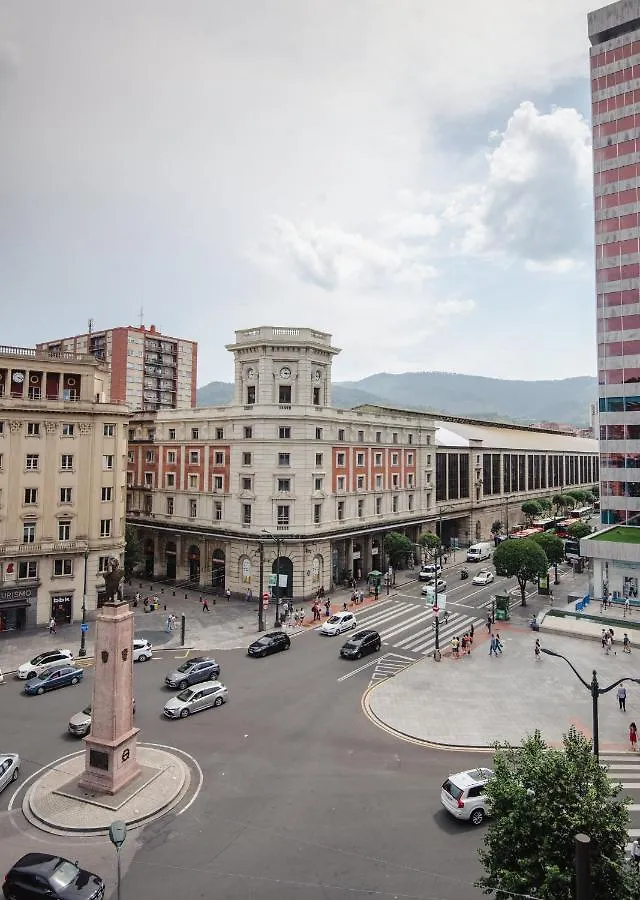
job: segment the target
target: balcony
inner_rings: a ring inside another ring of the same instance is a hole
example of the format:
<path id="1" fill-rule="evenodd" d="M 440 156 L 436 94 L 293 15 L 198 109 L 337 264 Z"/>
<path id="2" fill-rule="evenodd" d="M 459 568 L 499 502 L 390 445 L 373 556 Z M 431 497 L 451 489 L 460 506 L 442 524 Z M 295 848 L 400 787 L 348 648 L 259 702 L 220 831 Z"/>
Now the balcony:
<path id="1" fill-rule="evenodd" d="M 83 552 L 89 548 L 88 542 L 83 540 L 70 540 L 68 541 L 46 541 L 22 543 L 16 542 L 8 542 L 0 545 L 0 558 L 5 557 L 14 557 L 34 555 L 46 555 L 62 553 L 74 553 Z"/>

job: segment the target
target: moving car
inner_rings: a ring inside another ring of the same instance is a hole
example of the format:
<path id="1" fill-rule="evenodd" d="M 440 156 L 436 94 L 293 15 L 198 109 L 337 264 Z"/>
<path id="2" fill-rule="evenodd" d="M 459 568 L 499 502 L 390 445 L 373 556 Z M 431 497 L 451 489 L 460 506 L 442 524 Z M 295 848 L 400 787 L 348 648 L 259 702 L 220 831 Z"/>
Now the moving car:
<path id="1" fill-rule="evenodd" d="M 471 583 L 478 585 L 485 585 L 490 583 L 494 581 L 494 573 L 487 569 L 482 569 L 479 573 L 474 576 Z"/>
<path id="2" fill-rule="evenodd" d="M 474 825 L 480 825 L 487 814 L 487 799 L 485 789 L 487 783 L 493 775 L 493 771 L 485 767 L 465 771 L 449 776 L 442 785 L 441 794 L 441 802 L 445 809 L 456 818 L 469 821 Z"/>
<path id="3" fill-rule="evenodd" d="M 101 877 L 90 872 L 79 868 L 77 863 L 73 863 L 59 856 L 36 852 L 32 852 L 23 856 L 14 864 L 6 875 L 3 885 L 3 892 L 6 900 L 41 900 L 45 898 L 52 900 L 101 900 L 105 895 L 105 884 Z"/>
<path id="4" fill-rule="evenodd" d="M 435 591 L 436 583 L 435 585 L 435 580 L 431 580 L 424 585 L 421 590 L 421 595 L 426 595 L 432 591 Z M 438 579 L 437 584 L 437 589 L 438 593 L 446 591 L 447 583 L 444 579 Z"/>
<path id="5" fill-rule="evenodd" d="M 355 629 L 357 625 L 355 614 L 345 611 L 333 615 L 323 623 L 319 630 L 320 634 L 331 636 L 339 634 L 350 629 Z"/>
<path id="6" fill-rule="evenodd" d="M 174 671 L 169 673 L 165 678 L 165 684 L 169 687 L 174 688 L 176 687 L 182 690 L 193 684 L 209 680 L 213 680 L 217 679 L 220 673 L 220 666 L 214 659 L 206 657 L 194 657 L 187 660 Z"/>
<path id="7" fill-rule="evenodd" d="M 380 650 L 381 646 L 381 638 L 379 633 L 374 630 L 362 630 L 354 633 L 344 645 L 340 648 L 340 657 L 348 659 L 359 659 L 363 656 Z"/>
<path id="8" fill-rule="evenodd" d="M 70 649 L 57 649 L 44 652 L 18 667 L 16 674 L 19 679 L 29 679 L 37 677 L 49 669 L 63 664 L 67 664 L 74 661 L 74 656 Z"/>
<path id="9" fill-rule="evenodd" d="M 68 725 L 68 730 L 70 734 L 79 737 L 84 737 L 88 735 L 90 731 L 92 720 L 92 706 L 90 704 L 80 712 L 73 715 L 70 719 Z M 133 713 L 135 716 L 136 706 L 135 697 L 133 700 Z"/>
<path id="10" fill-rule="evenodd" d="M 24 692 L 29 695 L 43 694 L 46 691 L 53 690 L 65 686 L 78 684 L 83 678 L 83 669 L 75 666 L 71 666 L 67 665 L 44 672 L 40 677 L 30 679 L 25 686 Z"/>
<path id="11" fill-rule="evenodd" d="M 251 644 L 248 648 L 248 655 L 258 657 L 264 657 L 270 654 L 282 651 L 289 649 L 291 642 L 289 637 L 286 633 L 279 631 L 275 631 L 263 635 Z"/>
<path id="12" fill-rule="evenodd" d="M 183 718 L 207 708 L 220 706 L 228 700 L 228 691 L 225 685 L 220 682 L 216 681 L 199 686 L 188 688 L 166 702 L 163 711 L 164 715 L 169 718 Z"/>
<path id="13" fill-rule="evenodd" d="M 425 581 L 431 578 L 435 577 L 436 574 L 441 574 L 442 570 L 442 566 L 439 564 L 423 564 L 419 573 L 418 577 L 420 581 Z"/>
<path id="14" fill-rule="evenodd" d="M 143 662 L 151 659 L 153 654 L 152 645 L 148 640 L 136 638 L 133 642 L 133 662 Z"/>
<path id="15" fill-rule="evenodd" d="M 20 762 L 20 758 L 18 754 L 8 753 L 0 754 L 0 791 L 7 787 L 7 785 L 15 781 L 19 777 Z"/>

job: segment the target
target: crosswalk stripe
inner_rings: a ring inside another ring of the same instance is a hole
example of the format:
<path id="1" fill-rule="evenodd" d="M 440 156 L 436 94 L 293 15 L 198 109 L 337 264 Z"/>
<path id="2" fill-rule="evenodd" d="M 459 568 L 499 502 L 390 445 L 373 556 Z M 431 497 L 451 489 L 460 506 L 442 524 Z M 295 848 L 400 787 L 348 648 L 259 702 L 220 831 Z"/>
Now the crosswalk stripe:
<path id="1" fill-rule="evenodd" d="M 452 623 L 466 621 L 467 617 L 463 614 L 455 612 L 449 615 L 448 622 Z M 435 618 L 430 610 L 427 613 L 431 620 L 429 624 L 429 628 L 425 630 L 421 634 L 427 635 L 433 631 L 435 631 Z M 403 640 L 397 645 L 402 646 L 409 643 L 418 638 L 418 635 L 414 634 Z M 448 626 L 448 624 L 445 626 L 441 621 L 440 626 L 440 632 L 442 633 L 443 629 Z"/>
<path id="2" fill-rule="evenodd" d="M 398 625 L 394 624 L 392 627 L 380 632 L 383 639 L 386 640 L 410 628 L 414 627 L 417 623 L 425 620 L 430 614 L 423 611 L 422 612 L 405 621 Z"/>
<path id="3" fill-rule="evenodd" d="M 448 627 L 439 629 L 439 639 L 440 649 L 449 644 L 452 638 L 461 635 L 474 620 L 466 618 L 461 622 L 450 623 Z M 430 638 L 426 641 L 411 644 L 407 649 L 411 649 L 415 652 L 424 652 L 429 645 L 431 649 L 435 649 L 435 631 L 432 631 Z M 474 621 L 474 628 L 477 626 Z"/>
<path id="4" fill-rule="evenodd" d="M 359 621 L 366 625 L 367 627 L 399 616 L 415 608 L 415 604 L 406 603 L 402 603 L 391 609 L 384 610 L 364 617 L 361 616 Z"/>

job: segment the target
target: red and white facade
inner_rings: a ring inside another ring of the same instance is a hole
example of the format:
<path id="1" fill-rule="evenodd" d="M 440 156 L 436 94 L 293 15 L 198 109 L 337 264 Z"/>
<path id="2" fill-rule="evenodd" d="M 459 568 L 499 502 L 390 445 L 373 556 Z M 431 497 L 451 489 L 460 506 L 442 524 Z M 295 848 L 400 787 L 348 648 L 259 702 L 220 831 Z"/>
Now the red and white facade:
<path id="1" fill-rule="evenodd" d="M 588 14 L 592 104 L 598 348 L 601 503 L 602 523 L 630 523 L 640 512 L 640 0 L 623 0 Z"/>

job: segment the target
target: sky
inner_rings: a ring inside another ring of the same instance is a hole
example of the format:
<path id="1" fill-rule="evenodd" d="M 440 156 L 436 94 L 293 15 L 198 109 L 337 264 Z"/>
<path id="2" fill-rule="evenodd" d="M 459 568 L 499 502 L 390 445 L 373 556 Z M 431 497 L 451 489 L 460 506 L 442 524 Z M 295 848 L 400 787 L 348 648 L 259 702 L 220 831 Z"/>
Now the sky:
<path id="1" fill-rule="evenodd" d="M 94 0 L 0 0 L 0 343 L 20 346 L 86 332 L 89 317 L 97 330 L 126 324 L 153 324 L 164 333 L 199 341 L 199 384 L 233 378 L 232 356 L 224 349 L 236 330 L 260 325 L 309 326 L 329 332 L 342 352 L 333 363 L 333 380 L 354 380 L 375 372 L 446 371 L 513 379 L 553 379 L 596 373 L 587 11 L 594 6 L 581 0 L 459 0 L 454 4 L 415 0 L 134 0 L 117 4 Z"/>

